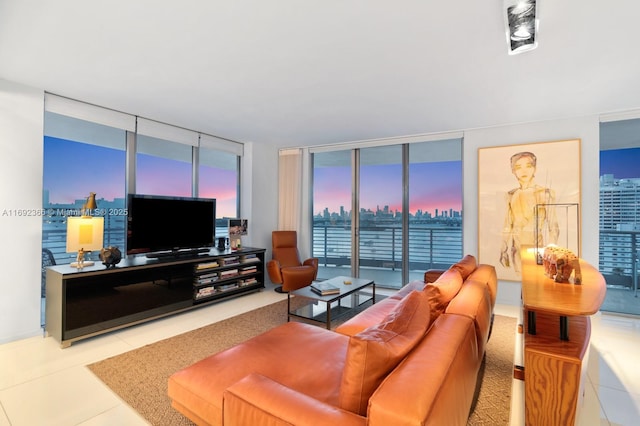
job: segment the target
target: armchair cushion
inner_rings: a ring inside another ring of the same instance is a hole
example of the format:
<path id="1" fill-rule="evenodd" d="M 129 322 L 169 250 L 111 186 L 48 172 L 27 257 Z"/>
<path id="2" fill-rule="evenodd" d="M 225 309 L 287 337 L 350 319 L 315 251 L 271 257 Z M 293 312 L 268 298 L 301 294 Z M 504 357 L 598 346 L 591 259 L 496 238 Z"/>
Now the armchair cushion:
<path id="1" fill-rule="evenodd" d="M 317 273 L 317 270 L 310 265 L 302 265 L 298 266 L 286 267 L 281 269 L 282 279 L 282 290 L 287 292 L 308 286 L 314 280 Z"/>
<path id="2" fill-rule="evenodd" d="M 428 329 L 430 316 L 430 306 L 424 292 L 418 291 L 413 291 L 399 303 L 386 317 L 381 323 L 368 328 L 354 336 L 350 337 L 345 366 L 343 373 L 339 399 L 340 407 L 361 415 L 366 415 L 368 400 L 384 379 L 423 337 Z"/>
<path id="3" fill-rule="evenodd" d="M 301 263 L 297 246 L 297 235 L 296 231 L 274 231 L 272 234 L 272 257 L 278 260 L 281 267 L 296 266 L 300 266 Z"/>

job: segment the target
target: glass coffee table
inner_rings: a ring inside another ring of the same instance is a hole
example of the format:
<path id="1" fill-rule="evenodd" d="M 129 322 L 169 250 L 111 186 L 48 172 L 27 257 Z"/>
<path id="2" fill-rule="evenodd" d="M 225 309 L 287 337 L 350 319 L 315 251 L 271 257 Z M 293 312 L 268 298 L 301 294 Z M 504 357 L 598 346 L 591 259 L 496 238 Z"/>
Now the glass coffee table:
<path id="1" fill-rule="evenodd" d="M 357 313 L 358 308 L 370 301 L 375 304 L 375 284 L 373 280 L 343 276 L 339 276 L 320 282 L 323 284 L 330 284 L 340 289 L 339 293 L 331 294 L 323 296 L 315 292 L 308 286 L 288 293 L 288 321 L 293 317 L 307 322 L 324 324 L 330 330 L 332 321 L 349 314 L 353 314 Z M 293 310 L 291 306 L 291 295 L 309 300 L 302 306 Z M 371 287 L 371 292 L 362 291 L 367 287 Z"/>

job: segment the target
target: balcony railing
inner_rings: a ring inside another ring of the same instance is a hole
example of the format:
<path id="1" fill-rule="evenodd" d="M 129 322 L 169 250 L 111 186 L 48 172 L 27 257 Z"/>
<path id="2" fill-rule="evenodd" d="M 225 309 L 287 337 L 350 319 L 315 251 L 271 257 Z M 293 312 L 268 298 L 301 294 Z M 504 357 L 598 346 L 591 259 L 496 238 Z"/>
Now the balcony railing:
<path id="1" fill-rule="evenodd" d="M 437 227 L 431 228 L 410 226 L 409 233 L 409 269 L 422 271 L 433 268 L 446 268 L 457 261 L 462 257 L 462 230 L 458 227 Z M 402 228 L 388 226 L 386 227 L 366 227 L 360 228 L 360 256 L 359 263 L 361 267 L 387 268 L 391 270 L 400 269 L 402 262 Z M 320 266 L 342 266 L 351 264 L 351 229 L 347 226 L 314 225 L 313 230 L 313 256 L 319 258 Z"/>

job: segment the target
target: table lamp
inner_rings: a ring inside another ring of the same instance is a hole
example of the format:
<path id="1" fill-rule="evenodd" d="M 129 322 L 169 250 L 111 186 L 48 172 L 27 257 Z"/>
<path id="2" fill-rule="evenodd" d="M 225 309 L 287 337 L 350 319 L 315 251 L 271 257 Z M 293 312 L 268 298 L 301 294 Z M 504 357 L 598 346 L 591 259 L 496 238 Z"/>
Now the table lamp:
<path id="1" fill-rule="evenodd" d="M 76 262 L 70 264 L 71 267 L 80 268 L 93 265 L 94 262 L 85 260 L 85 254 L 92 251 L 102 249 L 103 245 L 104 217 L 92 217 L 90 214 L 92 210 L 97 208 L 95 197 L 96 194 L 92 192 L 83 206 L 80 217 L 67 217 L 67 227 L 66 252 L 77 252 Z"/>

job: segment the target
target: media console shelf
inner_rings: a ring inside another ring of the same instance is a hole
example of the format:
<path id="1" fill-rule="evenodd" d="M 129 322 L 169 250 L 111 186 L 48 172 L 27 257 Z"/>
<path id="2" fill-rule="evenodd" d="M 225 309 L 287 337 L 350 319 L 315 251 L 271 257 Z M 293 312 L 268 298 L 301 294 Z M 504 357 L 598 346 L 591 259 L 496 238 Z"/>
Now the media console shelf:
<path id="1" fill-rule="evenodd" d="M 523 249 L 521 254 L 522 262 L 522 295 L 524 327 L 524 375 L 525 397 L 525 425 L 574 425 L 576 421 L 576 412 L 583 395 L 584 360 L 590 343 L 590 315 L 597 313 L 604 299 L 606 291 L 606 282 L 597 269 L 581 259 L 582 284 L 558 283 L 544 274 L 544 268 L 536 263 L 533 249 Z"/>
<path id="2" fill-rule="evenodd" d="M 46 273 L 46 332 L 60 342 L 63 348 L 70 346 L 72 342 L 209 304 L 225 299 L 238 296 L 264 288 L 264 249 L 246 247 L 237 251 L 212 249 L 196 256 L 149 259 L 143 256 L 125 258 L 114 268 L 107 269 L 100 263 L 81 269 L 72 268 L 68 264 L 49 267 Z"/>

